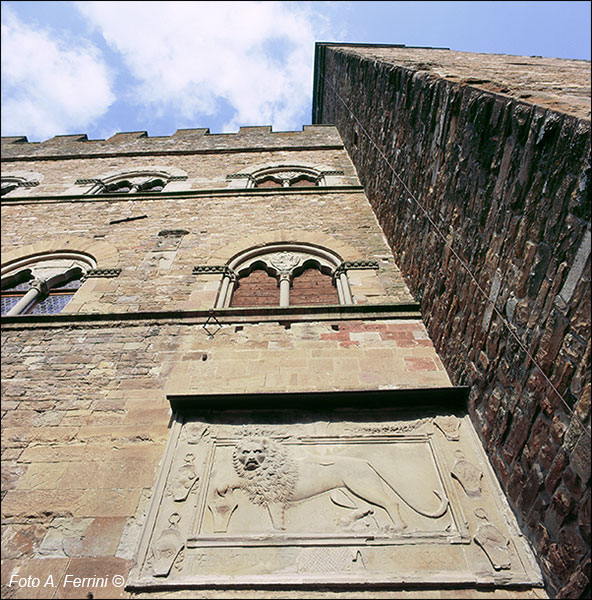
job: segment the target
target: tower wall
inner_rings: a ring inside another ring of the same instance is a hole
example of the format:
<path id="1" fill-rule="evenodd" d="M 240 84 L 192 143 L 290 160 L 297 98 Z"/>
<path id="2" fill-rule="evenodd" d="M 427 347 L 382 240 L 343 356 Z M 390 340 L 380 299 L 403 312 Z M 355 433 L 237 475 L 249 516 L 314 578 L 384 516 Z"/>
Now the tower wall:
<path id="1" fill-rule="evenodd" d="M 470 385 L 470 414 L 513 508 L 520 516 L 524 532 L 536 548 L 551 593 L 570 598 L 589 595 L 590 557 L 590 84 L 589 62 L 460 53 L 445 50 L 323 44 L 317 46 L 313 116 L 316 123 L 336 124 L 411 292 L 420 300 L 428 330 L 455 384 Z"/>

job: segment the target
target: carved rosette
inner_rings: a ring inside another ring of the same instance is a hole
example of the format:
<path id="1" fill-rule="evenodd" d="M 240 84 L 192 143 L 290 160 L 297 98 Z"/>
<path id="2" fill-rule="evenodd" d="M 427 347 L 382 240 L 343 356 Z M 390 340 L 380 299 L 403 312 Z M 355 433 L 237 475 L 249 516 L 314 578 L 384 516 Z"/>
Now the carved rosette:
<path id="1" fill-rule="evenodd" d="M 269 260 L 270 264 L 274 267 L 281 273 L 288 273 L 297 266 L 300 262 L 300 257 L 296 254 L 288 251 L 284 251 L 269 256 Z"/>

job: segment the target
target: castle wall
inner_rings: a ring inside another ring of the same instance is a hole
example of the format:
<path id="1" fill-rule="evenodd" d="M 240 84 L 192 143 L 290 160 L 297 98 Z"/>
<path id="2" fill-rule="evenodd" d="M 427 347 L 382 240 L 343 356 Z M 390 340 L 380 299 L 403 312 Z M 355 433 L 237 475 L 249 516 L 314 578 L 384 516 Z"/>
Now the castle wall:
<path id="1" fill-rule="evenodd" d="M 3 503 L 3 570 L 24 577 L 52 574 L 57 588 L 64 573 L 106 577 L 117 574 L 126 576 L 134 558 L 152 490 L 170 432 L 170 408 L 166 394 L 180 389 L 212 394 L 326 390 L 331 389 L 375 389 L 382 387 L 450 386 L 449 380 L 419 319 L 389 320 L 370 324 L 360 321 L 295 322 L 289 328 L 277 322 L 239 325 L 228 323 L 210 339 L 202 323 L 154 322 L 113 323 L 108 318 L 95 324 L 73 323 L 69 327 L 13 324 L 3 330 Z M 100 591 L 112 598 L 122 591 L 111 588 Z M 26 589 L 15 597 L 31 597 Z"/>
<path id="2" fill-rule="evenodd" d="M 170 395 L 201 396 L 394 390 L 451 389 L 450 381 L 421 320 L 417 306 L 406 287 L 334 127 L 320 127 L 290 134 L 236 135 L 224 146 L 219 137 L 205 135 L 191 147 L 186 141 L 118 138 L 108 143 L 64 139 L 39 145 L 5 139 L 6 161 L 2 174 L 27 171 L 42 175 L 38 186 L 11 191 L 2 201 L 2 265 L 35 253 L 74 250 L 95 256 L 101 276 L 89 276 L 61 314 L 3 318 L 2 344 L 3 594 L 7 597 L 47 597 L 49 587 L 9 586 L 11 578 L 51 580 L 54 598 L 91 592 L 97 597 L 129 597 L 129 593 L 113 585 L 73 588 L 64 578 L 129 576 L 172 428 Z M 354 302 L 351 306 L 223 309 L 211 314 L 223 276 L 215 270 L 244 249 L 291 240 L 329 249 L 347 260 L 373 266 L 347 272 Z M 97 196 L 72 192 L 76 179 L 139 166 L 162 165 L 188 173 L 174 190 L 151 195 Z M 328 170 L 342 171 L 341 179 L 327 188 L 238 189 L 225 174 L 276 163 L 325 165 Z M 89 157 L 87 150 L 102 144 L 115 154 L 132 149 L 142 156 Z M 473 545 L 471 549 L 486 562 L 486 555 Z"/>
<path id="3" fill-rule="evenodd" d="M 550 591 L 558 597 L 587 597 L 590 593 L 590 174 L 590 64 L 582 61 L 466 54 L 440 50 L 328 45 L 317 45 L 315 122 L 336 124 L 410 289 L 420 300 L 427 328 L 455 384 L 470 385 L 470 413 L 498 476 L 530 540 L 536 548 Z"/>
<path id="4" fill-rule="evenodd" d="M 23 242 L 32 245 L 55 239 L 67 240 L 69 236 L 105 242 L 118 249 L 118 262 L 107 266 L 123 269 L 117 278 L 87 280 L 76 297 L 66 308 L 67 312 L 109 311 L 120 312 L 205 309 L 212 307 L 219 287 L 219 277 L 192 274 L 194 265 L 207 264 L 216 254 L 237 241 L 243 241 L 245 248 L 262 242 L 255 237 L 270 231 L 289 229 L 318 237 L 319 244 L 325 235 L 348 246 L 346 260 L 379 260 L 380 266 L 373 288 L 363 282 L 364 272 L 352 275 L 352 291 L 359 296 L 359 302 L 382 303 L 394 298 L 401 301 L 411 300 L 372 212 L 361 191 L 320 193 L 311 188 L 304 193 L 263 190 L 220 196 L 180 197 L 127 199 L 81 198 L 74 202 L 54 201 L 49 203 L 9 202 L 3 209 L 3 252 L 7 253 Z M 185 235 L 169 238 L 159 232 L 185 230 Z"/>

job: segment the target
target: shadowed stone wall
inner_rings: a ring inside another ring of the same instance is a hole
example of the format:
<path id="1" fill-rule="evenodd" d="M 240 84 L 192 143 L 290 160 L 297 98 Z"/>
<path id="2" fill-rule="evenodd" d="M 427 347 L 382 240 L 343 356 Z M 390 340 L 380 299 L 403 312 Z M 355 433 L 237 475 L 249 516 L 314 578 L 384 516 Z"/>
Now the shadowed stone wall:
<path id="1" fill-rule="evenodd" d="M 590 597 L 590 558 L 590 62 L 582 61 L 469 54 L 445 50 L 317 45 L 313 117 L 316 123 L 336 124 L 411 291 L 420 299 L 428 330 L 455 384 L 471 385 L 470 412 L 487 452 L 529 539 L 536 548 L 551 593 L 558 597 Z"/>

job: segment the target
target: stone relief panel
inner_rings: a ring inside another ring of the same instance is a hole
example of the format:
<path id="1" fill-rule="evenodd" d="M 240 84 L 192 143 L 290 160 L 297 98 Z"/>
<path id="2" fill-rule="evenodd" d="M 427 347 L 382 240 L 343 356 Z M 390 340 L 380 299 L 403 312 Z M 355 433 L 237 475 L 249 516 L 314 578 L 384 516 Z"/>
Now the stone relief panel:
<path id="1" fill-rule="evenodd" d="M 230 585 L 303 585 L 314 583 L 396 585 L 404 582 L 515 585 L 542 585 L 538 569 L 494 478 L 467 417 L 405 419 L 398 421 L 324 421 L 300 423 L 240 425 L 227 414 L 224 422 L 207 422 L 194 418 L 178 418 L 173 430 L 128 588 L 132 590 Z"/>

